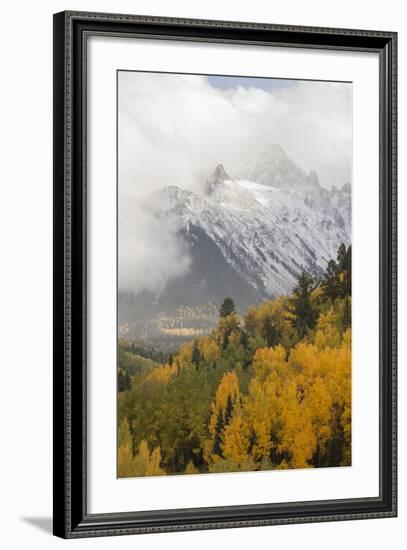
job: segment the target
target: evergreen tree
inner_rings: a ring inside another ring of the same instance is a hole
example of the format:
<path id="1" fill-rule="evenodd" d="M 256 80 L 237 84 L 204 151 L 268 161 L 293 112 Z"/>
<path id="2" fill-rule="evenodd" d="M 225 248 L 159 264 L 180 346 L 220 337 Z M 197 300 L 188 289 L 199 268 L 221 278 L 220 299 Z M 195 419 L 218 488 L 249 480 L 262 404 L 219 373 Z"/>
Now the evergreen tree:
<path id="1" fill-rule="evenodd" d="M 244 369 L 246 370 L 251 363 L 252 358 L 252 354 L 250 350 L 249 339 L 248 335 L 245 329 L 241 329 L 240 334 L 240 345 L 242 346 L 243 350 L 242 364 Z"/>
<path id="2" fill-rule="evenodd" d="M 229 393 L 227 400 L 224 417 L 224 425 L 226 426 L 229 422 L 232 415 L 233 408 L 233 404 L 232 399 L 230 394 Z"/>
<path id="3" fill-rule="evenodd" d="M 342 243 L 339 248 L 337 254 L 337 260 L 329 260 L 321 285 L 326 297 L 334 301 L 338 298 L 343 298 L 351 295 L 351 246 L 347 247 Z"/>
<path id="4" fill-rule="evenodd" d="M 229 343 L 229 331 L 227 330 L 225 330 L 223 335 L 222 346 L 222 350 L 225 350 L 227 347 Z"/>
<path id="5" fill-rule="evenodd" d="M 329 466 L 340 466 L 343 459 L 343 449 L 344 441 L 343 430 L 340 419 L 341 413 L 343 412 L 339 406 L 338 403 L 334 403 L 332 408 L 333 412 L 333 417 L 331 421 L 331 427 L 332 435 L 327 445 L 326 455 L 326 459 L 325 463 Z"/>
<path id="6" fill-rule="evenodd" d="M 300 339 L 301 339 L 311 330 L 315 327 L 317 319 L 317 313 L 312 306 L 311 297 L 311 293 L 315 288 L 315 282 L 313 277 L 305 272 L 302 272 L 299 278 L 296 286 L 293 291 L 292 296 L 289 301 L 289 311 L 293 316 L 292 323 Z"/>
<path id="7" fill-rule="evenodd" d="M 351 300 L 349 296 L 345 296 L 344 303 L 343 321 L 342 323 L 343 327 L 343 331 L 351 327 Z"/>
<path id="8" fill-rule="evenodd" d="M 240 343 L 245 351 L 247 351 L 248 347 L 248 337 L 246 331 L 242 329 L 240 332 Z"/>
<path id="9" fill-rule="evenodd" d="M 118 374 L 118 391 L 121 392 L 127 390 L 129 390 L 131 386 L 131 379 L 128 372 L 121 369 L 119 369 Z"/>
<path id="10" fill-rule="evenodd" d="M 341 285 L 341 297 L 345 297 L 346 295 L 351 296 L 351 244 L 347 249 L 343 243 L 338 249 L 337 260 L 340 281 Z"/>
<path id="11" fill-rule="evenodd" d="M 226 297 L 228 298 L 225 298 L 220 307 L 220 317 L 226 317 L 234 313 L 235 313 L 235 306 L 233 301 L 230 297 Z"/>
<path id="12" fill-rule="evenodd" d="M 324 292 L 326 298 L 330 299 L 334 301 L 340 296 L 341 292 L 339 281 L 339 272 L 337 263 L 331 259 L 328 263 L 321 285 Z"/>
<path id="13" fill-rule="evenodd" d="M 223 416 L 222 409 L 220 409 L 217 419 L 215 431 L 215 435 L 213 444 L 212 453 L 213 454 L 217 454 L 218 456 L 222 456 L 222 447 L 221 449 L 222 441 L 222 434 L 224 426 Z"/>
<path id="14" fill-rule="evenodd" d="M 273 347 L 279 343 L 279 335 L 278 331 L 276 327 L 271 320 L 270 317 L 266 317 L 263 324 L 263 336 L 266 342 L 268 347 Z"/>
<path id="15" fill-rule="evenodd" d="M 252 454 L 253 449 L 257 443 L 257 435 L 255 431 L 253 429 L 250 434 L 249 445 L 248 453 Z"/>
<path id="16" fill-rule="evenodd" d="M 191 360 L 196 369 L 198 369 L 200 364 L 202 360 L 202 356 L 199 347 L 198 343 L 195 339 L 194 341 L 192 353 L 192 357 Z"/>
<path id="17" fill-rule="evenodd" d="M 338 249 L 337 256 L 337 263 L 340 270 L 344 270 L 345 269 L 346 263 L 347 249 L 344 243 L 341 243 L 341 244 Z"/>

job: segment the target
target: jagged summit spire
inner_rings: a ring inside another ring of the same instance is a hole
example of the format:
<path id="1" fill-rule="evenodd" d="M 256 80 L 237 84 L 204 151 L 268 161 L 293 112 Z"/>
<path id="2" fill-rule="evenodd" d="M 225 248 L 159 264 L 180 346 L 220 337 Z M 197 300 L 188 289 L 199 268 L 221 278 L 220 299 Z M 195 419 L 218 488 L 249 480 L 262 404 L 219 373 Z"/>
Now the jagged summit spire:
<path id="1" fill-rule="evenodd" d="M 287 156 L 284 150 L 280 145 L 276 144 L 270 144 L 262 153 L 260 156 L 259 161 L 263 161 L 267 160 L 269 162 L 274 162 L 283 160 L 287 158 Z"/>
<path id="2" fill-rule="evenodd" d="M 318 176 L 316 172 L 317 171 L 311 170 L 308 175 L 307 178 L 309 185 L 316 190 L 320 189 L 321 186 L 320 185 Z"/>
<path id="3" fill-rule="evenodd" d="M 277 144 L 270 144 L 261 154 L 250 171 L 246 173 L 246 178 L 254 182 L 279 189 L 302 192 L 317 191 L 321 188 L 316 171 L 312 171 L 308 174 L 292 160 L 288 157 L 283 148 Z"/>
<path id="4" fill-rule="evenodd" d="M 230 178 L 225 169 L 222 163 L 221 163 L 217 165 L 213 174 L 213 176 L 217 179 L 221 181 L 229 180 Z"/>
<path id="5" fill-rule="evenodd" d="M 211 193 L 216 186 L 226 181 L 231 179 L 227 173 L 222 163 L 221 163 L 216 166 L 214 171 L 211 175 L 207 180 L 206 185 L 206 189 L 207 193 Z"/>

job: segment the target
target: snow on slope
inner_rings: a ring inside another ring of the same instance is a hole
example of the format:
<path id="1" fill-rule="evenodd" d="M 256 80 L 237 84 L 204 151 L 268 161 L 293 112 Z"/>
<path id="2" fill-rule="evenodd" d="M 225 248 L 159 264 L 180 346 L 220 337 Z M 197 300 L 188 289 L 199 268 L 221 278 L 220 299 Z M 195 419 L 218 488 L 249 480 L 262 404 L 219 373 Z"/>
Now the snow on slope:
<path id="1" fill-rule="evenodd" d="M 169 186 L 156 193 L 152 202 L 155 206 L 157 215 L 174 218 L 179 225 L 181 235 L 188 243 L 188 235 L 194 236 L 195 254 L 198 246 L 196 234 L 205 234 L 220 251 L 224 259 L 257 294 L 264 298 L 276 296 L 291 291 L 299 274 L 304 269 L 321 275 L 329 259 L 336 256 L 337 249 L 341 243 L 349 244 L 351 239 L 351 188 L 348 183 L 339 190 L 334 188 L 330 191 L 320 186 L 315 173 L 306 174 L 290 160 L 279 146 L 272 146 L 260 158 L 257 166 L 242 179 L 231 179 L 221 164 L 216 168 L 214 173 L 208 180 L 205 193 L 199 194 L 174 186 Z"/>

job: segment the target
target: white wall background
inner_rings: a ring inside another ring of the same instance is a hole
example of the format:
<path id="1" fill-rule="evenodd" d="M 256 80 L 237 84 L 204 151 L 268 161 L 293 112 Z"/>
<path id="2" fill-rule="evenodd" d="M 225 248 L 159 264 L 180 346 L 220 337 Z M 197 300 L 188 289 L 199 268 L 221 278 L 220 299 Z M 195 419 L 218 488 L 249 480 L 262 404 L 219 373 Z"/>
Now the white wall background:
<path id="1" fill-rule="evenodd" d="M 1 444 L 0 461 L 0 538 L 2 547 L 9 549 L 29 547 L 58 548 L 65 544 L 75 548 L 133 548 L 138 545 L 144 549 L 167 548 L 245 548 L 249 547 L 329 549 L 402 547 L 407 532 L 406 521 L 407 476 L 403 467 L 406 463 L 407 445 L 405 417 L 407 413 L 406 338 L 407 318 L 405 281 L 407 276 L 406 238 L 407 234 L 407 189 L 404 183 L 407 176 L 407 162 L 404 155 L 407 146 L 405 92 L 407 77 L 407 33 L 402 0 L 379 1 L 343 0 L 339 2 L 288 0 L 277 4 L 263 0 L 207 0 L 199 2 L 184 0 L 98 0 L 44 1 L 40 2 L 15 1 L 2 7 L 1 43 L 0 124 L 2 158 L 0 164 L 0 238 L 2 263 L 0 273 L 0 363 L 1 369 L 0 398 Z M 66 542 L 50 536 L 52 497 L 51 470 L 52 386 L 52 12 L 70 9 L 308 25 L 388 30 L 399 31 L 399 156 L 400 252 L 399 259 L 400 355 L 399 359 L 400 487 L 399 519 L 287 526 L 84 540 Z"/>

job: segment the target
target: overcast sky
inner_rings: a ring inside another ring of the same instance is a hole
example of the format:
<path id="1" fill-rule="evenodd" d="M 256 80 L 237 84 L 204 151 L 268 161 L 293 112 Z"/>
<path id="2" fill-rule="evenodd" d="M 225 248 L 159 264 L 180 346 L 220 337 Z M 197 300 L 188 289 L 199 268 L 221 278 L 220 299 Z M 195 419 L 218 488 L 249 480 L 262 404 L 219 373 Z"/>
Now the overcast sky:
<path id="1" fill-rule="evenodd" d="M 175 238 L 175 228 L 165 228 L 165 234 L 143 207 L 143 203 L 152 192 L 168 185 L 175 185 L 198 192 L 203 188 L 205 180 L 218 164 L 222 163 L 231 178 L 238 178 L 251 166 L 267 146 L 274 143 L 281 145 L 289 157 L 306 171 L 316 170 L 321 186 L 329 188 L 333 185 L 339 187 L 351 180 L 352 136 L 352 84 L 256 78 L 184 75 L 119 71 L 118 79 L 119 271 L 119 289 L 159 291 L 169 278 L 181 275 L 188 267 L 188 261 Z"/>

